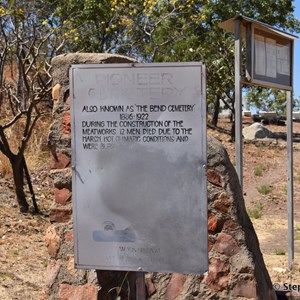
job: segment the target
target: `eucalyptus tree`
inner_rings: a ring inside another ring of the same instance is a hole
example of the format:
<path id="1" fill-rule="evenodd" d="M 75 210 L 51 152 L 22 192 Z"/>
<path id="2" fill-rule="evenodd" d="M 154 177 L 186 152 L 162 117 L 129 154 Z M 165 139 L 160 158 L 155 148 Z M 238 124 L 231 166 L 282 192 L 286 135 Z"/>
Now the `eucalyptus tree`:
<path id="1" fill-rule="evenodd" d="M 132 56 L 144 62 L 181 61 L 188 61 L 192 60 L 205 62 L 207 66 L 207 92 L 208 104 L 214 108 L 215 114 L 213 120 L 215 125 L 217 124 L 220 100 L 234 115 L 234 40 L 232 34 L 226 33 L 218 27 L 219 23 L 239 13 L 288 31 L 299 32 L 299 21 L 293 16 L 294 8 L 291 0 L 233 1 L 203 0 L 119 0 L 86 0 L 82 1 L 74 0 L 48 0 L 52 8 L 55 18 L 60 24 L 67 40 L 67 47 L 71 51 L 115 52 Z"/>
<path id="2" fill-rule="evenodd" d="M 279 114 L 280 115 L 284 115 L 286 112 L 286 92 L 275 89 L 269 89 L 257 87 L 252 89 L 248 92 L 246 96 L 248 105 L 252 106 L 258 110 L 269 111 L 273 111 Z"/>

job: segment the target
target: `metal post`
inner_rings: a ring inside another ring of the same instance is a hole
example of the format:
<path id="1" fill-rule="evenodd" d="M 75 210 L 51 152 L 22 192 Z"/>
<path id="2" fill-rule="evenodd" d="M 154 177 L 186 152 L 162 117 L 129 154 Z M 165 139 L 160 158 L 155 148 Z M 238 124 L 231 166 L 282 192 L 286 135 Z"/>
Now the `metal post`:
<path id="1" fill-rule="evenodd" d="M 287 107 L 287 146 L 288 168 L 288 174 L 287 178 L 288 182 L 288 266 L 290 270 L 293 266 L 294 258 L 294 212 L 293 189 L 293 114 L 292 116 L 293 108 L 293 100 L 291 91 L 286 91 Z"/>
<path id="2" fill-rule="evenodd" d="M 235 134 L 236 156 L 236 169 L 242 190 L 243 190 L 243 157 L 242 124 L 242 93 L 241 70 L 241 58 L 242 60 L 241 53 L 241 20 L 237 19 L 235 22 Z"/>
<path id="3" fill-rule="evenodd" d="M 145 273 L 143 272 L 136 272 L 136 300 L 145 300 L 146 298 L 145 281 Z"/>

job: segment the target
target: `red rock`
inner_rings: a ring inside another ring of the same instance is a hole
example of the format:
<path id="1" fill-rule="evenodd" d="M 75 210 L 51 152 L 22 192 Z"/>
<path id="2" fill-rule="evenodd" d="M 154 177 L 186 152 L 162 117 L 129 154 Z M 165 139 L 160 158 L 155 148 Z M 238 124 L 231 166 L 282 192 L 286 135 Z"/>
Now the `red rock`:
<path id="1" fill-rule="evenodd" d="M 222 186 L 221 175 L 219 173 L 212 169 L 208 169 L 207 172 L 207 177 L 208 181 L 214 185 L 221 187 Z"/>
<path id="2" fill-rule="evenodd" d="M 186 275 L 184 274 L 174 273 L 167 287 L 166 293 L 165 296 L 165 300 L 172 300 L 179 296 L 183 289 L 184 284 L 186 280 Z"/>
<path id="3" fill-rule="evenodd" d="M 227 197 L 223 192 L 218 199 L 214 201 L 214 208 L 218 211 L 225 213 L 228 213 L 228 211 L 232 203 L 231 199 Z"/>
<path id="4" fill-rule="evenodd" d="M 52 208 L 50 211 L 50 222 L 52 223 L 56 222 L 61 223 L 66 223 L 70 221 L 71 220 L 72 212 L 71 208 L 59 207 L 55 208 Z"/>
<path id="5" fill-rule="evenodd" d="M 71 158 L 66 155 L 62 153 L 59 153 L 55 156 L 57 157 L 52 157 L 51 165 L 51 169 L 63 169 L 69 167 L 71 163 Z"/>
<path id="6" fill-rule="evenodd" d="M 64 134 L 69 135 L 71 133 L 70 116 L 70 112 L 69 110 L 64 112 L 63 111 L 62 118 L 62 131 Z"/>
<path id="7" fill-rule="evenodd" d="M 232 291 L 232 296 L 236 298 L 236 297 L 255 298 L 256 298 L 257 295 L 256 290 L 256 283 L 254 279 L 245 279 L 237 282 Z"/>
<path id="8" fill-rule="evenodd" d="M 213 238 L 210 236 L 208 236 L 208 252 L 213 248 L 214 242 Z"/>
<path id="9" fill-rule="evenodd" d="M 209 268 L 208 275 L 203 279 L 202 283 L 206 284 L 210 288 L 215 291 L 221 291 L 227 288 L 228 283 L 230 278 L 230 273 L 229 275 L 230 268 L 229 264 L 227 261 L 223 261 L 219 259 L 212 257 L 209 261 Z"/>
<path id="10" fill-rule="evenodd" d="M 55 282 L 56 279 L 59 273 L 61 266 L 61 260 L 50 259 L 48 262 L 46 273 L 46 286 L 47 288 L 51 288 Z"/>
<path id="11" fill-rule="evenodd" d="M 213 232 L 216 231 L 216 230 L 218 226 L 218 220 L 216 216 L 212 215 L 211 214 L 208 218 L 208 230 L 209 232 Z"/>
<path id="12" fill-rule="evenodd" d="M 43 288 L 39 295 L 39 296 L 38 300 L 48 300 L 49 298 L 49 296 L 45 288 Z"/>
<path id="13" fill-rule="evenodd" d="M 94 285 L 88 284 L 80 286 L 75 286 L 67 284 L 60 284 L 59 287 L 58 291 L 57 300 L 97 300 L 97 296 L 98 292 L 96 287 Z"/>
<path id="14" fill-rule="evenodd" d="M 61 242 L 60 238 L 56 231 L 55 226 L 49 226 L 47 229 L 45 237 L 45 243 L 48 250 L 48 252 L 51 257 L 55 257 L 57 254 L 60 248 Z"/>
<path id="15" fill-rule="evenodd" d="M 213 250 L 219 253 L 224 254 L 229 257 L 233 256 L 234 255 L 239 252 L 240 249 L 235 240 L 231 235 L 224 233 L 219 233 L 216 240 Z"/>
<path id="16" fill-rule="evenodd" d="M 232 231 L 234 231 L 238 229 L 238 224 L 234 221 L 235 220 L 229 219 L 225 221 L 223 226 L 223 230 Z"/>
<path id="17" fill-rule="evenodd" d="M 57 204 L 66 205 L 71 199 L 72 193 L 69 189 L 65 188 L 60 189 L 56 188 L 54 188 L 54 197 L 55 201 Z"/>

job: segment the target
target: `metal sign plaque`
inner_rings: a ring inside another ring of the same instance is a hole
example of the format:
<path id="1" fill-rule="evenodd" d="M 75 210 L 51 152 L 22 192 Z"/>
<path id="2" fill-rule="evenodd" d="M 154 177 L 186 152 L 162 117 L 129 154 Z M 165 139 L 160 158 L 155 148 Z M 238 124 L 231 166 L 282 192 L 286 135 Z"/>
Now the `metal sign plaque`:
<path id="1" fill-rule="evenodd" d="M 205 166 L 206 162 L 206 110 L 205 87 L 205 66 L 200 63 L 166 63 L 162 64 L 133 64 L 73 65 L 70 71 L 71 97 L 73 187 L 75 262 L 78 268 L 156 272 L 202 273 L 206 271 L 208 266 L 207 253 L 207 199 Z"/>

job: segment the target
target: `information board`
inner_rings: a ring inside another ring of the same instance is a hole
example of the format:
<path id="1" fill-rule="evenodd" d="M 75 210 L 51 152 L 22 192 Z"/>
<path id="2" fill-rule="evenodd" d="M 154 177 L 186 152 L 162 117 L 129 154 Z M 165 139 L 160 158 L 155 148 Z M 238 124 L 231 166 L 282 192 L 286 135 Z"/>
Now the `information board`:
<path id="1" fill-rule="evenodd" d="M 255 84 L 264 86 L 290 90 L 292 89 L 292 40 L 284 38 L 277 34 L 277 35 L 265 30 L 260 29 L 253 25 L 253 52 L 252 81 Z"/>
<path id="2" fill-rule="evenodd" d="M 78 268 L 156 272 L 202 273 L 208 269 L 207 252 L 207 219 L 206 162 L 206 110 L 205 87 L 205 66 L 201 63 L 129 64 L 73 65 L 70 71 L 70 93 L 71 97 L 73 190 L 75 263 Z"/>

